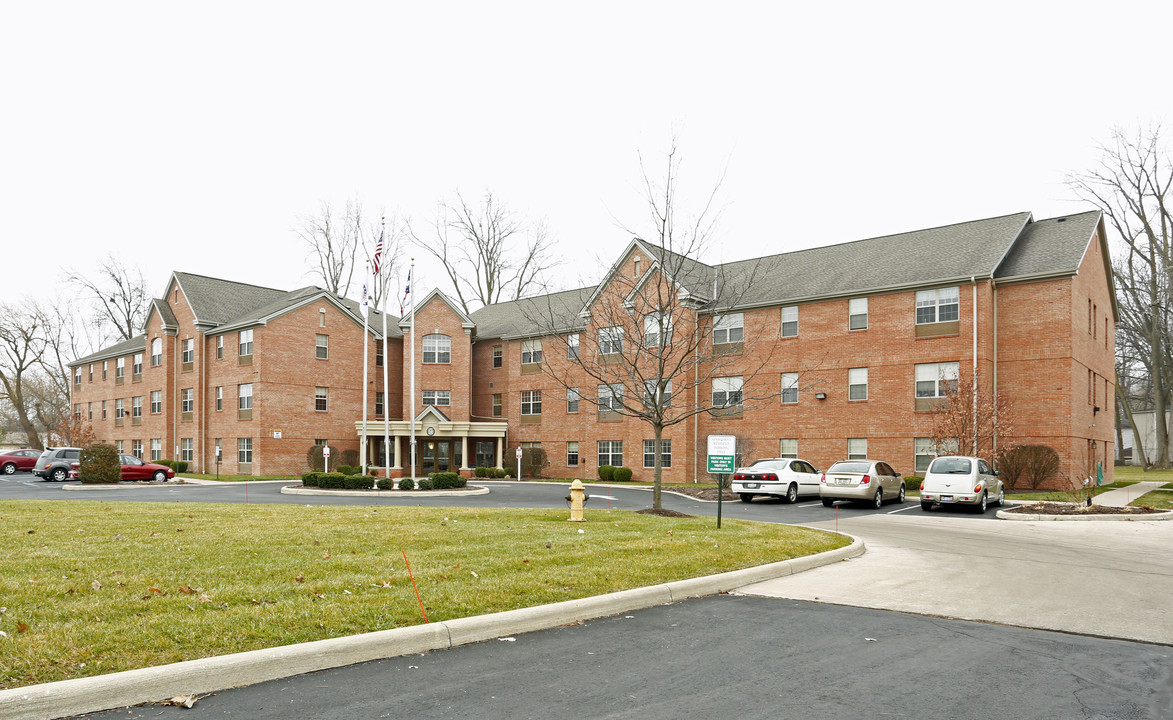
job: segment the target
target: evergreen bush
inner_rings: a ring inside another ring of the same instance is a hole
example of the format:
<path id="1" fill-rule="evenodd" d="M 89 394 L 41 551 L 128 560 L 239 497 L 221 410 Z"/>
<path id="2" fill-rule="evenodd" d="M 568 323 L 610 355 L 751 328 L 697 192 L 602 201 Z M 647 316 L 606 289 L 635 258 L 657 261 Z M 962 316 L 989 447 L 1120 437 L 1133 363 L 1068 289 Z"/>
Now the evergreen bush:
<path id="1" fill-rule="evenodd" d="M 598 475 L 600 480 L 606 482 L 612 482 L 615 469 L 615 467 L 610 465 L 601 465 L 598 469 Z"/>
<path id="2" fill-rule="evenodd" d="M 377 490 L 393 490 L 393 481 L 388 478 L 378 478 L 376 484 Z"/>
<path id="3" fill-rule="evenodd" d="M 404 477 L 399 480 L 398 489 L 401 490 L 411 490 L 415 489 L 414 479 L 410 477 Z"/>
<path id="4" fill-rule="evenodd" d="M 118 451 L 113 445 L 97 443 L 86 446 L 81 450 L 79 458 L 79 480 L 85 484 L 117 484 L 121 479 L 121 464 Z"/>
<path id="5" fill-rule="evenodd" d="M 631 469 L 627 467 L 614 467 L 612 475 L 612 480 L 619 482 L 627 482 L 631 480 L 633 473 Z"/>
<path id="6" fill-rule="evenodd" d="M 451 472 L 439 472 L 430 474 L 431 485 L 433 489 L 445 489 L 462 488 L 467 486 L 467 480 L 457 473 Z"/>
<path id="7" fill-rule="evenodd" d="M 345 489 L 352 490 L 356 490 L 371 489 L 374 483 L 374 478 L 368 475 L 364 475 L 355 473 L 346 476 L 344 480 Z"/>
<path id="8" fill-rule="evenodd" d="M 430 478 L 420 478 L 417 484 L 417 490 L 432 490 L 433 488 L 432 482 Z"/>
<path id="9" fill-rule="evenodd" d="M 172 466 L 176 474 L 184 473 L 187 472 L 189 466 L 189 462 L 185 461 L 176 461 Z"/>

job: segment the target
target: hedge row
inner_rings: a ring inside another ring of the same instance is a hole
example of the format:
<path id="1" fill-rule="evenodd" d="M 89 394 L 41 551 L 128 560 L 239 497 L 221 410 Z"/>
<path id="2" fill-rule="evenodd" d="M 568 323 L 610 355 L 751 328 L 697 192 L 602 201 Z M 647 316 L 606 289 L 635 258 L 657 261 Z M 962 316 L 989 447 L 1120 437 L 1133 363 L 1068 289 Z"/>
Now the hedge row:
<path id="1" fill-rule="evenodd" d="M 626 482 L 632 480 L 632 469 L 625 467 L 619 467 L 608 465 L 603 465 L 598 468 L 598 473 L 599 479 L 605 482 L 617 481 L 618 482 Z"/>
<path id="2" fill-rule="evenodd" d="M 512 477 L 514 471 L 505 469 L 493 467 L 476 467 L 474 470 L 475 477 L 482 478 L 499 478 Z"/>
<path id="3" fill-rule="evenodd" d="M 345 489 L 349 490 L 374 488 L 375 478 L 369 475 L 353 474 L 348 475 L 341 473 L 308 472 L 302 475 L 302 482 L 304 487 L 317 487 L 327 489 Z"/>
<path id="4" fill-rule="evenodd" d="M 186 461 L 178 461 L 167 459 L 160 459 L 156 464 L 164 465 L 173 469 L 177 474 L 187 472 L 190 463 Z"/>

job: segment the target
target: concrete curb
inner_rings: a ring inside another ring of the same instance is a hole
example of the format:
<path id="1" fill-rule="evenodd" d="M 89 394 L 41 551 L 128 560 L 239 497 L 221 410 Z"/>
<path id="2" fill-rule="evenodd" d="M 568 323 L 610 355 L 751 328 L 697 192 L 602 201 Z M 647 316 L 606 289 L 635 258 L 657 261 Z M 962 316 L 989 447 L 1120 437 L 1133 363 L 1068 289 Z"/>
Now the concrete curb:
<path id="1" fill-rule="evenodd" d="M 1157 513 L 1135 514 L 1099 514 L 1077 515 L 1059 515 L 1010 513 L 1000 509 L 995 516 L 999 519 L 1017 521 L 1115 521 L 1136 522 L 1173 520 L 1173 511 L 1168 511 Z"/>
<path id="2" fill-rule="evenodd" d="M 93 484 L 69 483 L 61 486 L 61 490 L 66 491 L 80 491 L 84 492 L 93 491 L 111 491 L 137 489 L 158 488 L 170 488 L 185 484 L 173 481 L 168 481 L 164 483 L 146 482 L 133 482 L 113 484 Z"/>
<path id="3" fill-rule="evenodd" d="M 407 499 L 425 497 L 458 497 L 488 494 L 490 489 L 483 486 L 471 486 L 466 490 L 419 491 L 387 490 L 334 490 L 293 486 L 287 486 L 280 489 L 280 494 L 332 496 L 382 497 L 400 499 Z"/>
<path id="4" fill-rule="evenodd" d="M 7 720 L 46 720 L 166 700 L 181 695 L 201 695 L 300 674 L 379 659 L 444 649 L 508 635 L 552 628 L 687 599 L 726 592 L 745 585 L 784 576 L 862 555 L 866 549 L 863 540 L 853 537 L 850 546 L 810 556 L 709 576 L 534 607 L 422 625 L 182 662 L 167 665 L 0 691 L 0 705 Z"/>

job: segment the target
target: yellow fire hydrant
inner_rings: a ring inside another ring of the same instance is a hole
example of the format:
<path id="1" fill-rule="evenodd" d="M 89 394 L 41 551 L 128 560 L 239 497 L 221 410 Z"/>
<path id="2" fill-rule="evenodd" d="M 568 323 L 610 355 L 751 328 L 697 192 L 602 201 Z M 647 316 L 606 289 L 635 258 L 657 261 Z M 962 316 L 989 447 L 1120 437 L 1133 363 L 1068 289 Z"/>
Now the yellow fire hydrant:
<path id="1" fill-rule="evenodd" d="M 569 521 L 576 522 L 585 522 L 584 511 L 584 505 L 586 498 L 582 481 L 575 479 L 570 487 L 570 494 L 569 498 L 570 502 L 571 514 Z"/>

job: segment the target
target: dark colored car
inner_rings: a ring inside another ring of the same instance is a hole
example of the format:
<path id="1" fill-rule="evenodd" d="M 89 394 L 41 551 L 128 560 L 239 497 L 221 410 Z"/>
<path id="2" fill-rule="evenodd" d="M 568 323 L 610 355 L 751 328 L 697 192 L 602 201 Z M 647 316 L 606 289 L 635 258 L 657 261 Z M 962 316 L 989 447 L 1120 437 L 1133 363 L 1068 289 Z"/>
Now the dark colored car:
<path id="1" fill-rule="evenodd" d="M 4 474 L 11 475 L 18 471 L 31 471 L 35 465 L 42 452 L 41 450 L 31 449 L 22 449 L 18 450 L 13 450 L 0 453 L 0 469 Z"/>
<path id="2" fill-rule="evenodd" d="M 68 480 L 71 464 L 79 460 L 81 449 L 73 447 L 47 448 L 37 460 L 33 469 L 33 474 L 46 480 L 62 482 Z"/>
<path id="3" fill-rule="evenodd" d="M 120 454 L 121 474 L 120 479 L 124 481 L 147 481 L 164 482 L 174 477 L 174 471 L 169 467 L 158 464 L 145 462 L 132 455 Z M 79 463 L 74 462 L 69 473 L 69 479 L 79 479 Z"/>

